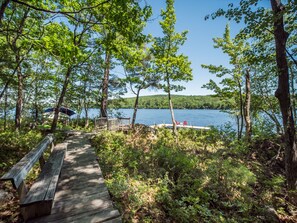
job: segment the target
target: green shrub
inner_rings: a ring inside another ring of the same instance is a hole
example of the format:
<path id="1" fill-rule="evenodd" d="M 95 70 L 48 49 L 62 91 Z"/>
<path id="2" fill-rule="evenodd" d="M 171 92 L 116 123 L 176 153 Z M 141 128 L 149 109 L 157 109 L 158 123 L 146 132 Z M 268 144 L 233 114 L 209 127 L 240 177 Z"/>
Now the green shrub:
<path id="1" fill-rule="evenodd" d="M 41 133 L 36 131 L 22 132 L 9 131 L 5 131 L 0 133 L 0 146 L 1 150 L 0 157 L 1 175 L 7 171 L 18 161 L 27 153 L 32 149 L 41 141 L 42 137 Z"/>
<path id="2" fill-rule="evenodd" d="M 126 222 L 243 222 L 259 222 L 258 216 L 265 220 L 265 211 L 261 206 L 274 204 L 281 205 L 277 202 L 282 198 L 273 198 L 274 193 L 281 193 L 284 185 L 283 177 L 278 175 L 271 177 L 262 174 L 266 169 L 265 164 L 249 160 L 249 147 L 242 141 L 230 141 L 224 144 L 221 132 L 214 129 L 208 132 L 194 132 L 190 130 L 179 131 L 178 145 L 171 131 L 166 129 L 159 129 L 156 135 L 136 132 L 127 134 L 111 132 L 104 132 L 97 135 L 93 141 L 109 189 Z M 280 207 L 279 214 L 285 212 Z"/>

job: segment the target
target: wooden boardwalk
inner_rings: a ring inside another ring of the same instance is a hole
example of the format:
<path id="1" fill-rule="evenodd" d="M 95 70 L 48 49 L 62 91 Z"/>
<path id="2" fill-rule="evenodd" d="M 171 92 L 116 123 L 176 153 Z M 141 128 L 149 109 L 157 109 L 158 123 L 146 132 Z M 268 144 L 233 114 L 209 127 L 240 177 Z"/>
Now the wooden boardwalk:
<path id="1" fill-rule="evenodd" d="M 114 208 L 107 189 L 99 166 L 96 157 L 94 149 L 92 148 L 86 135 L 79 132 L 65 140 L 68 146 L 66 155 L 61 172 L 55 197 L 51 213 L 50 215 L 28 221 L 30 222 L 51 223 L 74 222 L 78 223 L 98 222 L 115 223 L 122 222 L 119 211 Z"/>

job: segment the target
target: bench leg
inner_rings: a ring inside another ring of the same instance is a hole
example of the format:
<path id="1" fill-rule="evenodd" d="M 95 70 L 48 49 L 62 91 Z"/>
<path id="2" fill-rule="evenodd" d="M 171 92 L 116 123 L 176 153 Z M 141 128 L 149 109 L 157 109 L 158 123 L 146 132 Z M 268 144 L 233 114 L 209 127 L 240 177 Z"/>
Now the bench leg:
<path id="1" fill-rule="evenodd" d="M 25 206 L 21 206 L 21 213 L 25 221 L 29 220 L 30 219 L 39 217 L 47 215 L 49 215 L 51 212 L 53 202 L 52 200 L 50 201 L 45 201 L 33 203 L 30 204 Z"/>
<path id="2" fill-rule="evenodd" d="M 45 160 L 43 154 L 42 154 L 39 159 L 40 169 L 42 169 L 43 168 L 45 164 Z"/>
<path id="3" fill-rule="evenodd" d="M 22 201 L 25 197 L 28 191 L 28 190 L 24 182 L 25 181 L 22 181 L 18 188 L 17 187 L 17 191 L 19 196 L 20 201 Z"/>

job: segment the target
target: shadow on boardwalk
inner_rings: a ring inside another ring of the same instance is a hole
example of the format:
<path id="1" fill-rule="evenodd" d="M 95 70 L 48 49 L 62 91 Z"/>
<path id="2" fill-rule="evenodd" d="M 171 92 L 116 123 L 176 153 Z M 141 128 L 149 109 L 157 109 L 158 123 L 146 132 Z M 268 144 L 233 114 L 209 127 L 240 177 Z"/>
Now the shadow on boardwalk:
<path id="1" fill-rule="evenodd" d="M 53 222 L 57 223 L 61 222 L 80 222 L 84 223 L 91 222 L 122 222 L 119 211 L 114 208 L 107 189 L 105 185 L 101 170 L 96 159 L 94 148 L 92 148 L 86 135 L 77 131 L 76 133 L 67 139 L 68 146 L 66 155 L 61 172 L 52 210 L 51 215 L 29 221 L 31 222 Z"/>

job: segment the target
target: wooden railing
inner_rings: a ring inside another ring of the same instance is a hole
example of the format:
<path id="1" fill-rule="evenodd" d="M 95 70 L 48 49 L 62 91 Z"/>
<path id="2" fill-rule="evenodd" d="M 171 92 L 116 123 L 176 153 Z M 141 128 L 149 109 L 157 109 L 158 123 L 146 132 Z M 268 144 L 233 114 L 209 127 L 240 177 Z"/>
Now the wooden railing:
<path id="1" fill-rule="evenodd" d="M 121 130 L 126 128 L 130 128 L 130 118 L 120 117 L 122 118 L 112 118 L 100 117 L 102 118 L 97 118 L 94 120 L 95 128 L 98 129 L 105 129 L 113 131 Z"/>

